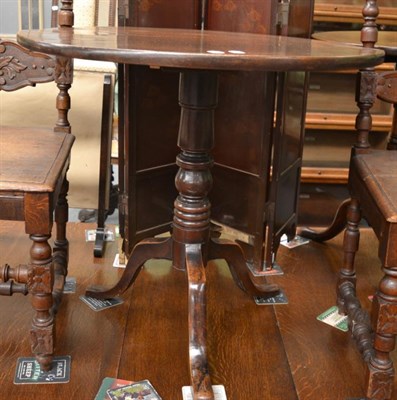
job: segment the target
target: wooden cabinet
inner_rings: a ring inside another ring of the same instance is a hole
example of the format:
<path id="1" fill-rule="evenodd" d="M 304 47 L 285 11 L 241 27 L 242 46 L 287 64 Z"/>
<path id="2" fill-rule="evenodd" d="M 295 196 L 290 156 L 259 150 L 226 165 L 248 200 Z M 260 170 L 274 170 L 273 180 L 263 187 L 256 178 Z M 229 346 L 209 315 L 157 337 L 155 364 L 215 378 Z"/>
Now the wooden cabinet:
<path id="1" fill-rule="evenodd" d="M 249 257 L 256 272 L 262 272 L 263 264 L 271 265 L 282 233 L 294 236 L 296 224 L 297 193 L 290 194 L 290 188 L 299 185 L 302 155 L 301 138 L 303 134 L 304 108 L 307 84 L 306 74 L 301 72 L 276 73 L 225 72 L 219 75 L 219 102 L 215 115 L 215 136 L 213 177 L 214 185 L 209 195 L 212 207 L 211 216 L 215 222 L 242 234 L 250 244 Z M 178 94 L 178 74 L 176 70 L 131 66 L 121 70 L 120 87 L 121 120 L 125 141 L 122 145 L 126 162 L 121 170 L 122 209 L 121 232 L 124 238 L 124 251 L 129 254 L 140 239 L 170 230 L 176 193 L 173 182 L 176 171 L 175 158 L 179 151 L 176 147 L 179 117 Z M 287 3 L 280 0 L 185 0 L 144 2 L 128 0 L 126 14 L 120 16 L 119 25 L 202 29 L 309 37 L 311 32 L 313 0 L 291 0 Z M 278 118 L 273 128 L 273 118 L 276 109 Z M 271 158 L 273 153 L 280 156 Z"/>
<path id="2" fill-rule="evenodd" d="M 347 182 L 350 149 L 355 140 L 355 120 L 358 109 L 355 102 L 356 71 L 351 71 L 311 73 L 308 94 L 307 111 L 305 125 L 306 129 L 303 159 L 302 181 L 306 183 L 333 183 L 342 184 Z M 363 20 L 361 12 L 364 0 L 316 0 L 314 10 L 314 22 L 313 31 L 348 30 L 360 30 Z M 384 147 L 392 123 L 392 107 L 378 99 L 372 110 L 373 122 L 373 133 L 370 138 L 373 147 Z M 395 0 L 378 0 L 380 11 L 379 22 L 386 25 L 379 28 L 397 30 L 397 5 Z M 395 65 L 386 63 L 377 68 L 381 70 L 393 70 Z"/>

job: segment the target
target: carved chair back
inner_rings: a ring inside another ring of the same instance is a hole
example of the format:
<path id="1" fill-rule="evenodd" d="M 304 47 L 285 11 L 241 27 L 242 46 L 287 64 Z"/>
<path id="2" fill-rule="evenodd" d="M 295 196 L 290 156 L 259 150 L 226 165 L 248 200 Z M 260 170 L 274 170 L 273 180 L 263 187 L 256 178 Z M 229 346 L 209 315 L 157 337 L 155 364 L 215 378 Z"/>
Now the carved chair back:
<path id="1" fill-rule="evenodd" d="M 59 91 L 56 101 L 56 107 L 58 111 L 58 117 L 53 130 L 71 132 L 70 124 L 68 120 L 68 112 L 70 108 L 70 97 L 68 92 L 71 86 L 73 78 L 73 60 L 63 57 L 53 57 L 40 53 L 28 51 L 16 43 L 11 41 L 5 41 L 0 38 L 0 90 L 9 91 L 13 91 L 28 86 L 34 86 L 38 83 L 50 82 L 55 80 Z M 72 27 L 74 18 L 73 9 L 73 0 L 62 0 L 60 9 L 58 13 L 59 25 L 65 27 Z"/>
<path id="2" fill-rule="evenodd" d="M 0 37 L 0 90 L 9 91 L 13 91 L 26 86 L 33 86 L 38 83 L 52 82 L 55 78 L 55 67 L 56 63 L 53 58 L 45 54 L 30 52 L 14 42 L 2 40 Z"/>

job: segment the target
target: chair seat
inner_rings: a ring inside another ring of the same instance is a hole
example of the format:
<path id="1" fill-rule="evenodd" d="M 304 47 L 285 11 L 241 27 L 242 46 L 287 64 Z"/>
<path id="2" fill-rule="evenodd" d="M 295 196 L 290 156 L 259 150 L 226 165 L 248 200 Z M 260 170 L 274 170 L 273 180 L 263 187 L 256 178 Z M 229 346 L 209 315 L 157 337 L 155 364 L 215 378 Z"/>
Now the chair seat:
<path id="1" fill-rule="evenodd" d="M 67 162 L 74 139 L 73 135 L 62 132 L 55 132 L 49 129 L 31 128 L 0 127 L 0 191 L 13 192 L 52 192 L 56 189 L 57 182 L 62 173 Z"/>
<path id="2" fill-rule="evenodd" d="M 352 166 L 357 172 L 366 185 L 370 189 L 375 202 L 385 218 L 389 223 L 397 223 L 397 151 L 373 150 L 366 154 L 355 155 L 352 161 Z"/>

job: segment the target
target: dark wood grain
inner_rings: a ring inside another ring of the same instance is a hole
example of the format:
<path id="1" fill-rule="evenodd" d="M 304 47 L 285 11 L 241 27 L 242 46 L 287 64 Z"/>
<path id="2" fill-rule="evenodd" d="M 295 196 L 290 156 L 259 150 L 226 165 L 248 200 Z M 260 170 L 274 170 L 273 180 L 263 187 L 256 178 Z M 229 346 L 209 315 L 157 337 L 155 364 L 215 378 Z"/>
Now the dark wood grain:
<path id="1" fill-rule="evenodd" d="M 336 275 L 326 266 L 338 263 L 341 257 L 340 248 L 333 243 L 327 246 L 317 244 L 313 242 L 308 246 L 303 246 L 288 252 L 280 252 L 278 261 L 285 271 L 283 279 L 283 287 L 288 297 L 289 303 L 288 307 L 276 307 L 276 313 L 288 358 L 291 368 L 294 372 L 294 380 L 299 398 L 303 399 L 316 398 L 326 400 L 343 399 L 351 397 L 360 397 L 364 392 L 364 368 L 360 361 L 359 355 L 355 350 L 349 335 L 316 320 L 317 316 L 336 304 L 335 293 Z M 343 364 L 349 372 L 349 379 L 345 379 L 346 371 L 342 366 Z M 333 388 L 331 392 L 324 392 L 324 388 Z M 344 348 L 341 352 L 333 351 Z"/>
<path id="2" fill-rule="evenodd" d="M 64 164 L 73 143 L 74 137 L 60 132 L 54 133 L 51 129 L 33 128 L 28 128 L 24 129 L 13 127 L 8 127 L 2 126 L 0 138 L 1 156 L 1 172 L 0 191 L 21 192 L 25 191 L 40 192 L 49 192 L 53 191 L 59 177 L 57 174 Z M 23 151 L 26 149 L 34 149 L 34 152 Z M 17 136 L 19 140 L 14 140 Z"/>
<path id="3" fill-rule="evenodd" d="M 207 269 L 208 285 L 207 290 L 209 362 L 214 384 L 224 384 L 229 400 L 333 400 L 364 397 L 364 366 L 349 334 L 340 332 L 316 320 L 316 316 L 335 304 L 336 273 L 341 262 L 342 240 L 341 235 L 326 244 L 313 243 L 291 250 L 281 247 L 279 251 L 279 261 L 286 275 L 272 279 L 283 287 L 289 300 L 288 305 L 270 306 L 258 306 L 237 287 L 224 261 L 211 262 Z M 146 263 L 133 288 L 123 296 L 124 304 L 101 312 L 91 311 L 79 298 L 88 284 L 100 284 L 117 281 L 121 271 L 111 266 L 117 247 L 117 242 L 109 242 L 104 259 L 92 258 L 92 244 L 84 241 L 84 230 L 95 228 L 94 224 L 68 223 L 70 246 L 69 276 L 77 278 L 77 293 L 64 296 L 57 318 L 57 342 L 56 355 L 72 355 L 72 374 L 70 383 L 55 385 L 13 385 L 13 379 L 17 357 L 30 355 L 29 339 L 26 334 L 31 318 L 31 306 L 25 296 L 0 297 L 0 333 L 1 341 L 0 364 L 1 398 L 19 400 L 27 398 L 50 398 L 92 400 L 105 376 L 123 379 L 150 379 L 164 399 L 182 400 L 181 387 L 189 384 L 187 322 L 187 293 L 186 276 L 183 272 L 173 269 L 169 261 L 156 260 Z M 367 296 L 373 293 L 381 276 L 380 263 L 377 257 L 377 241 L 371 229 L 363 229 L 361 235 L 361 247 L 356 260 L 358 272 L 363 278 L 358 281 L 357 290 L 365 308 L 372 306 Z M 28 242 L 22 223 L 0 221 L 0 254 L 16 264 L 27 258 L 22 250 Z"/>
<path id="4" fill-rule="evenodd" d="M 95 28 L 22 31 L 17 34 L 19 43 L 30 49 L 50 54 L 77 58 L 102 60 L 141 65 L 186 68 L 230 70 L 267 70 L 278 71 L 340 69 L 351 67 L 361 67 L 379 64 L 383 59 L 383 51 L 341 45 L 299 38 L 244 33 L 174 29 L 122 27 L 99 27 Z"/>

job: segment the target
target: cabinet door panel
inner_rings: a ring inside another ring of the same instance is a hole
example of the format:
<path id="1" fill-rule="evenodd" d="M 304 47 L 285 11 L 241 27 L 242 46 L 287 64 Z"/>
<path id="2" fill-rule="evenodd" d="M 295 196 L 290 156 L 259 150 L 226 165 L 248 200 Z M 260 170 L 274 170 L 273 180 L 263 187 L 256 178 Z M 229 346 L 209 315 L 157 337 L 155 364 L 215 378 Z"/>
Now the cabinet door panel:
<path id="1" fill-rule="evenodd" d="M 278 248 L 281 236 L 285 233 L 291 238 L 294 236 L 297 223 L 297 209 L 302 161 L 304 126 L 304 122 L 307 98 L 308 74 L 303 72 L 297 72 L 280 73 L 278 83 L 278 98 L 276 124 L 274 138 L 274 157 L 272 167 L 272 180 L 269 199 L 269 210 L 273 211 L 269 218 L 266 242 L 267 246 L 265 250 L 265 263 L 270 264 Z M 282 30 L 282 34 L 290 36 L 304 37 L 309 38 L 311 33 L 313 9 L 313 1 L 301 0 L 291 0 L 289 4 L 288 23 Z M 297 188 L 292 192 L 291 187 Z"/>
<path id="2" fill-rule="evenodd" d="M 307 88 L 307 78 L 305 73 L 299 72 L 284 73 L 282 78 L 280 77 L 279 93 L 283 93 L 282 100 L 279 104 L 277 110 L 278 114 L 275 131 L 273 170 L 270 201 L 274 205 L 270 208 L 274 209 L 274 224 L 270 226 L 269 233 L 272 237 L 273 243 L 273 253 L 277 249 L 280 237 L 284 233 L 294 236 L 297 220 L 297 204 L 299 191 L 291 191 L 291 187 L 299 189 L 300 178 L 300 174 L 302 163 L 302 149 L 304 128 L 304 111 L 306 106 Z"/>
<path id="3" fill-rule="evenodd" d="M 213 170 L 214 184 L 210 197 L 212 208 L 212 218 L 217 222 L 241 231 L 251 236 L 258 236 L 261 247 L 264 231 L 264 217 L 270 160 L 274 99 L 275 95 L 275 73 L 264 73 L 230 72 L 220 74 L 219 87 L 219 103 L 215 113 L 215 140 L 214 157 L 215 165 Z M 206 28 L 211 30 L 232 31 L 266 34 L 276 34 L 276 26 L 277 0 L 263 2 L 257 0 L 239 1 L 209 0 L 208 5 L 208 17 Z"/>
<path id="4" fill-rule="evenodd" d="M 220 78 L 220 100 L 215 119 L 214 180 L 216 184 L 210 195 L 213 208 L 212 215 L 215 221 L 243 231 L 251 236 L 250 241 L 254 246 L 253 255 L 254 269 L 260 272 L 263 268 L 263 261 L 267 265 L 271 265 L 281 236 L 285 232 L 292 236 L 295 232 L 297 201 L 299 183 L 302 158 L 302 141 L 306 100 L 306 74 L 298 72 L 279 74 L 277 92 L 279 97 L 277 112 L 279 123 L 273 131 L 274 105 L 277 74 L 265 73 L 246 74 L 241 72 L 224 74 Z M 245 2 L 244 6 L 236 7 L 238 2 L 209 1 L 207 29 L 232 30 L 306 37 L 310 36 L 312 20 L 313 2 L 305 0 L 290 0 L 288 8 L 278 8 L 278 2 Z M 269 166 L 272 166 L 272 177 L 269 176 Z M 231 203 L 229 195 L 234 199 Z"/>
<path id="5" fill-rule="evenodd" d="M 300 79 L 302 74 L 288 76 L 278 90 L 286 96 L 278 111 L 282 122 L 274 132 L 273 125 L 277 74 L 271 73 L 224 72 L 220 74 L 219 104 L 215 113 L 214 184 L 210 197 L 212 204 L 213 217 L 216 221 L 247 233 L 255 245 L 255 266 L 260 270 L 264 255 L 262 249 L 266 228 L 272 234 L 295 225 L 296 207 L 296 198 L 292 196 L 286 200 L 284 194 L 299 181 L 301 153 L 300 140 L 302 133 L 302 115 L 305 103 L 305 85 Z M 177 196 L 173 185 L 179 116 L 180 112 L 177 99 L 178 74 L 144 67 L 126 67 L 129 82 L 128 111 L 124 113 L 126 137 L 125 150 L 128 162 L 125 168 L 125 193 L 129 193 L 126 244 L 126 252 L 130 252 L 134 244 L 143 237 L 168 229 L 172 220 L 173 199 Z M 202 27 L 213 30 L 250 32 L 268 34 L 282 33 L 297 36 L 308 36 L 311 24 L 312 1 L 302 0 L 291 0 L 286 26 L 277 25 L 278 21 L 283 24 L 286 19 L 278 18 L 278 0 L 247 0 L 243 2 L 235 0 L 176 0 L 172 2 L 161 0 L 140 2 L 130 0 L 130 8 L 123 21 L 129 26 L 173 27 L 197 29 Z M 273 146 L 279 146 L 283 156 L 271 159 Z M 277 245 L 277 240 L 274 245 L 267 246 L 265 259 Z M 269 176 L 270 165 L 273 167 L 273 178 Z"/>
<path id="6" fill-rule="evenodd" d="M 125 226 L 124 233 L 124 249 L 128 255 L 139 240 L 169 230 L 173 214 L 173 203 L 177 194 L 174 184 L 174 180 L 177 169 L 175 161 L 178 152 L 177 143 L 180 109 L 178 102 L 179 73 L 175 71 L 152 69 L 146 67 L 126 66 L 125 79 L 119 84 L 129 84 L 124 99 L 120 99 L 121 105 L 128 103 L 124 110 L 125 158 L 128 162 L 124 163 L 124 195 L 129 215 L 122 217 Z M 199 0 L 150 0 L 144 1 L 130 0 L 127 10 L 120 8 L 125 17 L 119 18 L 119 24 L 130 26 L 195 29 L 199 26 L 201 21 Z"/>

